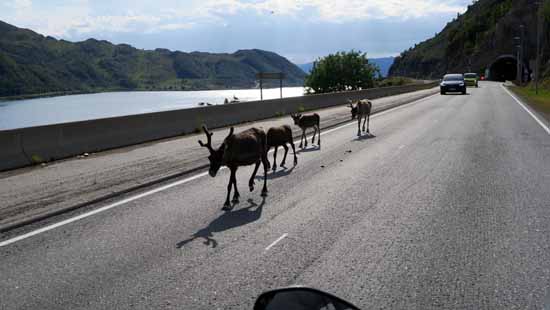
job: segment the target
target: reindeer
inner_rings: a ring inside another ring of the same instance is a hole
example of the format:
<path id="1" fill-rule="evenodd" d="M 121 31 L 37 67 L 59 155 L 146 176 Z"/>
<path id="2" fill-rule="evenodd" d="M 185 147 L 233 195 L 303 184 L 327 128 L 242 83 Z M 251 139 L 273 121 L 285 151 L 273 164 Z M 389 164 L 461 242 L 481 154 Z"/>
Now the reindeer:
<path id="1" fill-rule="evenodd" d="M 358 118 L 358 129 L 357 136 L 361 136 L 361 120 L 364 119 L 362 129 L 365 133 L 365 121 L 367 124 L 366 133 L 370 134 L 369 127 L 370 116 L 372 108 L 372 102 L 366 99 L 361 100 L 357 101 L 355 107 L 352 100 L 348 99 L 349 105 L 351 109 L 352 119 L 355 119 L 356 115 Z"/>
<path id="2" fill-rule="evenodd" d="M 291 127 L 287 125 L 282 125 L 284 126 L 270 128 L 267 133 L 267 146 L 268 152 L 271 147 L 275 147 L 273 158 L 274 160 L 272 168 L 274 172 L 277 167 L 276 162 L 277 150 L 279 146 L 283 147 L 285 151 L 283 159 L 280 165 L 284 167 L 289 147 L 288 149 L 287 143 L 290 144 L 293 150 L 294 158 L 294 165 L 297 165 L 297 158 L 293 138 Z"/>
<path id="3" fill-rule="evenodd" d="M 319 132 L 318 140 L 318 144 L 319 148 L 321 146 L 320 141 L 320 137 L 321 133 L 320 128 L 320 119 L 319 114 L 315 113 L 311 115 L 291 114 L 292 119 L 294 120 L 294 124 L 298 126 L 302 129 L 302 134 L 299 147 L 302 148 L 302 140 L 305 140 L 305 147 L 307 147 L 307 141 L 306 132 L 307 128 L 313 127 L 314 131 L 314 134 L 312 138 L 312 145 L 314 142 L 316 133 Z"/>
<path id="4" fill-rule="evenodd" d="M 232 186 L 234 187 L 234 194 L 232 202 L 238 204 L 240 195 L 237 189 L 236 176 L 236 172 L 239 166 L 245 166 L 255 164 L 254 170 L 249 182 L 249 187 L 250 191 L 254 191 L 254 180 L 261 161 L 263 165 L 264 171 L 264 183 L 261 195 L 263 197 L 267 196 L 267 171 L 269 168 L 269 162 L 267 158 L 267 137 L 265 132 L 261 129 L 255 128 L 251 128 L 237 134 L 233 134 L 235 128 L 231 127 L 229 135 L 225 139 L 217 150 L 213 149 L 211 142 L 211 138 L 214 133 L 209 132 L 206 126 L 202 126 L 203 130 L 207 137 L 207 142 L 206 144 L 199 140 L 199 144 L 209 150 L 210 154 L 208 158 L 210 162 L 209 175 L 214 178 L 221 166 L 225 165 L 230 169 L 231 173 L 227 190 L 227 197 L 222 210 L 230 210 L 231 206 L 229 198 Z"/>

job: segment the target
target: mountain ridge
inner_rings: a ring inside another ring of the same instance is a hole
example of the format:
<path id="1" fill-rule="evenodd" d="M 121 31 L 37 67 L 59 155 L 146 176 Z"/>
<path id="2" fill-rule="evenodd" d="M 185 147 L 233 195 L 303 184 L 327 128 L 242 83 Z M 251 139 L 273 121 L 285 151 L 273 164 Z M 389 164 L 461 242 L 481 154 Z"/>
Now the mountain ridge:
<path id="1" fill-rule="evenodd" d="M 53 92 L 68 92 L 81 91 L 90 92 L 108 90 L 188 90 L 234 88 L 251 88 L 256 86 L 256 73 L 261 72 L 284 72 L 286 76 L 285 85 L 294 86 L 302 86 L 305 73 L 285 58 L 275 53 L 258 49 L 239 50 L 233 53 L 184 52 L 158 48 L 154 50 L 141 50 L 126 44 L 114 44 L 108 41 L 91 38 L 84 41 L 73 42 L 42 35 L 30 30 L 17 27 L 0 21 L 0 96 L 13 96 Z"/>

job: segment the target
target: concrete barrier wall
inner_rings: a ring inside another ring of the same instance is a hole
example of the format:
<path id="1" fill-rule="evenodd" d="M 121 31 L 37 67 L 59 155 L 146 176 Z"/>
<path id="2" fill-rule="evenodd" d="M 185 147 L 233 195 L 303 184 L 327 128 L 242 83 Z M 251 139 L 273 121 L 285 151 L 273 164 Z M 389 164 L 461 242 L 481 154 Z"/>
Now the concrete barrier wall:
<path id="1" fill-rule="evenodd" d="M 204 123 L 210 128 L 215 128 L 264 119 L 305 110 L 310 110 L 346 104 L 348 99 L 372 99 L 430 88 L 437 84 L 419 84 L 326 94 L 248 102 L 226 105 L 221 105 L 152 113 L 51 125 L 0 131 L 0 171 L 73 156 L 87 152 L 95 152 L 195 132 Z"/>
<path id="2" fill-rule="evenodd" d="M 21 144 L 21 133 L 17 131 L 0 131 L 0 170 L 5 169 L 3 170 L 12 168 L 25 166 L 31 164 L 30 160 L 28 159 L 22 151 Z"/>

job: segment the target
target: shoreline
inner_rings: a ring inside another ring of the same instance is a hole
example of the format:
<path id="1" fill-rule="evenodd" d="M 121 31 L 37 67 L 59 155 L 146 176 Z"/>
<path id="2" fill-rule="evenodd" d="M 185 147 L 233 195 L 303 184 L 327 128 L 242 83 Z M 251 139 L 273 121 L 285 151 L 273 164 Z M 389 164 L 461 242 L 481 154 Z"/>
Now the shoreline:
<path id="1" fill-rule="evenodd" d="M 36 94 L 26 94 L 0 97 L 0 102 L 7 102 L 25 100 L 45 98 L 68 96 L 72 95 L 95 94 L 115 92 L 183 92 L 206 91 L 238 90 L 260 90 L 256 87 L 247 88 L 239 87 L 211 88 L 206 87 L 204 88 L 199 87 L 197 88 L 180 90 L 172 89 L 144 89 L 142 88 L 134 89 L 112 88 L 89 90 L 62 91 L 58 91 Z M 391 85 L 379 85 L 371 88 L 398 86 L 412 84 L 416 84 L 412 78 L 413 82 Z M 284 85 L 283 88 L 298 87 L 306 88 L 306 85 L 296 85 L 292 84 L 290 85 Z M 274 85 L 270 85 L 263 88 L 265 90 L 279 88 L 279 86 Z M 387 77 L 385 80 L 392 79 Z M 308 93 L 304 93 L 304 95 L 309 95 Z"/>
<path id="2" fill-rule="evenodd" d="M 42 98 L 57 97 L 72 95 L 89 94 L 96 93 L 100 93 L 100 92 L 78 91 L 70 91 L 68 92 L 52 92 L 36 94 L 28 94 L 20 95 L 8 96 L 0 97 L 0 102 L 13 101 L 23 100 L 34 99 Z"/>
<path id="3" fill-rule="evenodd" d="M 67 91 L 51 92 L 36 94 L 28 94 L 9 96 L 0 97 L 0 102 L 16 101 L 34 99 L 69 96 L 72 95 L 95 94 L 114 92 L 183 92 L 206 91 L 235 90 L 260 90 L 258 88 L 225 87 L 227 88 L 202 88 L 181 90 L 167 89 L 122 89 L 118 88 L 97 90 L 83 90 Z M 291 87 L 305 87 L 302 85 L 286 85 L 282 88 Z M 269 89 L 276 88 L 280 87 L 264 87 L 264 90 Z"/>

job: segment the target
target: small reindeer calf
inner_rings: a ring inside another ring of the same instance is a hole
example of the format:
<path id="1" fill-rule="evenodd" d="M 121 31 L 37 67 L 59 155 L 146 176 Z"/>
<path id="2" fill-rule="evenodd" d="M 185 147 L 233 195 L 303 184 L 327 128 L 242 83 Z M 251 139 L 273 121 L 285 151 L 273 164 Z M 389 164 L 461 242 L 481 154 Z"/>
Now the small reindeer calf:
<path id="1" fill-rule="evenodd" d="M 275 147 L 273 158 L 274 161 L 272 167 L 273 171 L 275 171 L 277 167 L 276 161 L 277 151 L 279 146 L 283 147 L 285 151 L 283 159 L 280 165 L 284 167 L 289 147 L 288 149 L 287 143 L 290 144 L 293 150 L 294 158 L 294 165 L 297 165 L 297 158 L 293 138 L 291 127 L 287 125 L 282 125 L 284 126 L 270 128 L 267 133 L 267 148 L 268 152 L 271 147 Z"/>
<path id="2" fill-rule="evenodd" d="M 299 147 L 301 148 L 303 147 L 302 140 L 305 140 L 305 147 L 307 147 L 307 143 L 306 130 L 309 128 L 313 128 L 314 132 L 311 143 L 313 144 L 315 139 L 315 135 L 318 133 L 319 134 L 318 139 L 318 144 L 319 148 L 321 146 L 320 141 L 320 137 L 321 133 L 320 128 L 320 116 L 316 113 L 310 115 L 294 114 L 290 114 L 293 120 L 295 125 L 299 126 L 302 130 L 302 134 Z"/>
<path id="3" fill-rule="evenodd" d="M 352 119 L 358 118 L 358 131 L 357 136 L 361 136 L 361 120 L 364 119 L 362 128 L 363 132 L 369 133 L 370 135 L 369 126 L 370 116 L 372 108 L 372 104 L 371 101 L 365 99 L 357 101 L 355 107 L 352 100 L 348 99 L 349 105 L 351 109 Z M 365 131 L 365 121 L 368 124 Z"/>

